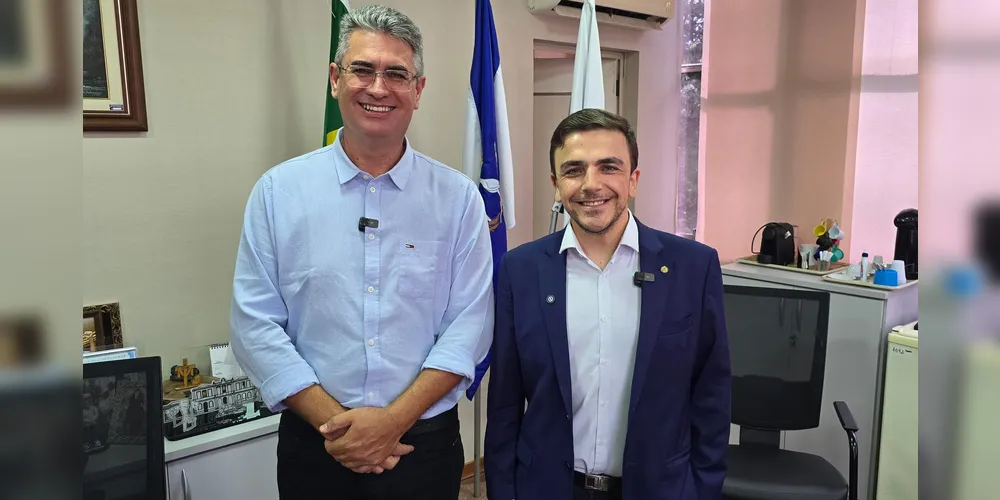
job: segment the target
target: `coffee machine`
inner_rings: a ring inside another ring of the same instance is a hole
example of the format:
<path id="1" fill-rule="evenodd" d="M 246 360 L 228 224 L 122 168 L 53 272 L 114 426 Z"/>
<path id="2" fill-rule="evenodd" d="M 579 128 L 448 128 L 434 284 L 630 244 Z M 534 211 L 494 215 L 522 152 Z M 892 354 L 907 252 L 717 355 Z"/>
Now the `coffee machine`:
<path id="1" fill-rule="evenodd" d="M 896 234 L 894 254 L 894 260 L 901 260 L 904 262 L 905 276 L 906 280 L 910 281 L 918 279 L 918 244 L 917 209 L 905 209 L 898 213 L 894 219 L 894 224 L 897 229 Z"/>
<path id="2" fill-rule="evenodd" d="M 757 254 L 757 262 L 761 264 L 768 264 L 782 266 L 794 265 L 797 254 L 795 246 L 794 226 L 789 223 L 777 222 L 770 222 L 760 227 L 751 242 L 751 251 L 752 251 L 757 234 L 761 234 L 760 250 Z"/>
<path id="3" fill-rule="evenodd" d="M 980 207 L 977 213 L 976 222 L 976 256 L 985 268 L 990 279 L 994 281 L 1000 281 L 1000 203 L 994 202 Z"/>

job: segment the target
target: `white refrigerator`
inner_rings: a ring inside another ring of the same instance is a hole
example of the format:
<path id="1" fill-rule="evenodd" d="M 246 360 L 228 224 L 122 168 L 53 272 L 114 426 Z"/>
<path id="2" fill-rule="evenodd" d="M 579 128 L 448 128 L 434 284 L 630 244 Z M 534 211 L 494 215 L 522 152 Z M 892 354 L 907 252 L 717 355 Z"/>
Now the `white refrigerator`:
<path id="1" fill-rule="evenodd" d="M 877 500 L 915 500 L 918 495 L 918 322 L 896 327 L 889 333 L 886 366 L 876 490 Z"/>

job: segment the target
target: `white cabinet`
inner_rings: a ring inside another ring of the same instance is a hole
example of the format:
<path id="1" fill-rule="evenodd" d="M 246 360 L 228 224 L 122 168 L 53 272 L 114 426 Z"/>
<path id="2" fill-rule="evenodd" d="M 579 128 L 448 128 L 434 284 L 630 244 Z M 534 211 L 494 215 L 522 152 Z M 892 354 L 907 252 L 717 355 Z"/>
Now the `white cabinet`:
<path id="1" fill-rule="evenodd" d="M 168 500 L 225 500 L 229 499 L 278 500 L 276 473 L 277 462 L 276 451 L 278 438 L 276 432 L 196 454 L 167 463 Z"/>
<path id="2" fill-rule="evenodd" d="M 917 284 L 892 291 L 827 282 L 818 276 L 736 263 L 723 266 L 724 284 L 823 291 L 830 293 L 830 312 L 820 425 L 814 429 L 782 432 L 782 448 L 821 455 L 848 477 L 849 453 L 848 441 L 833 407 L 833 401 L 843 400 L 847 403 L 860 428 L 857 434 L 859 448 L 858 493 L 861 500 L 873 500 L 878 455 L 886 348 L 889 333 L 894 326 L 917 321 Z M 730 443 L 738 442 L 738 433 L 731 432 Z"/>

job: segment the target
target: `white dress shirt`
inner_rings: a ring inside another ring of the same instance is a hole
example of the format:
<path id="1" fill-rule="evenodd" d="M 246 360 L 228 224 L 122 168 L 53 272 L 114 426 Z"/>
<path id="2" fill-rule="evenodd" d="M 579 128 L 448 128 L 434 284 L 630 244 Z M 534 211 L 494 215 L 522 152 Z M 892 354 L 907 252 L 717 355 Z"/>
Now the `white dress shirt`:
<path id="1" fill-rule="evenodd" d="M 560 252 L 566 251 L 567 281 L 567 327 L 572 393 L 575 470 L 586 473 L 621 477 L 627 425 L 627 421 L 640 313 L 640 289 L 632 283 L 633 274 L 640 269 L 638 231 L 634 218 L 628 211 L 629 220 L 621 241 L 603 271 L 583 253 L 571 225 L 564 232 Z"/>

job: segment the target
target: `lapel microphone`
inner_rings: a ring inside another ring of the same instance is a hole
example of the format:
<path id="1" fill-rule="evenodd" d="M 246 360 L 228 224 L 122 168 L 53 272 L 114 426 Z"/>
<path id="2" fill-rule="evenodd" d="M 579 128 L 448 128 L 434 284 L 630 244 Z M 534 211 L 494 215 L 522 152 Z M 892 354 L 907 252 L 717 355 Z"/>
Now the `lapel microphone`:
<path id="1" fill-rule="evenodd" d="M 643 272 L 635 272 L 633 276 L 633 284 L 637 287 L 642 287 L 643 282 L 650 282 L 650 283 L 655 281 L 655 276 L 653 273 Z"/>
<path id="2" fill-rule="evenodd" d="M 364 217 L 359 218 L 358 231 L 364 232 L 366 227 L 369 227 L 374 229 L 379 227 L 379 222 L 377 219 L 373 219 Z"/>

